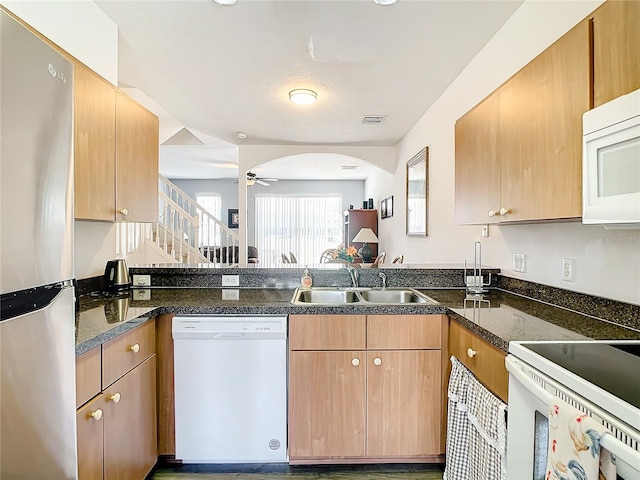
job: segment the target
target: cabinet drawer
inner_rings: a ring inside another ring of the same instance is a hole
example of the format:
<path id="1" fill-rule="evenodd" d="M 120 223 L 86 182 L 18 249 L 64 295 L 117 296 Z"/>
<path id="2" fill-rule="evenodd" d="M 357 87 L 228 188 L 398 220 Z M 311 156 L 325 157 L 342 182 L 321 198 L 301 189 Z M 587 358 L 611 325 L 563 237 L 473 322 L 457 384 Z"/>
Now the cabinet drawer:
<path id="1" fill-rule="evenodd" d="M 367 320 L 367 349 L 441 349 L 442 315 L 368 315 Z"/>
<path id="2" fill-rule="evenodd" d="M 102 383 L 103 389 L 107 387 L 143 361 L 155 352 L 155 321 L 151 320 L 109 341 L 102 346 Z"/>
<path id="3" fill-rule="evenodd" d="M 291 350 L 361 350 L 365 348 L 366 320 L 365 315 L 291 315 L 289 319 L 289 344 Z"/>
<path id="4" fill-rule="evenodd" d="M 449 340 L 450 354 L 457 358 L 490 390 L 504 401 L 507 402 L 508 382 L 508 373 L 505 366 L 505 353 L 458 324 L 457 322 L 451 320 Z M 473 352 L 468 352 L 469 348 Z"/>
<path id="5" fill-rule="evenodd" d="M 98 346 L 81 355 L 76 358 L 76 407 L 79 407 L 101 392 L 101 348 Z"/>

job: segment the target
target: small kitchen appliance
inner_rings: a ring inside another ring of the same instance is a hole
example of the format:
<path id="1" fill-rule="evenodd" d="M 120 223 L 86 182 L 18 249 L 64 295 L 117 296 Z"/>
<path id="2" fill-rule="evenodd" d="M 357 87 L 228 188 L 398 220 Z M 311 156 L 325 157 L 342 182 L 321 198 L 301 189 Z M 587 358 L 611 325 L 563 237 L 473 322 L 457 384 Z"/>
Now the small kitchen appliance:
<path id="1" fill-rule="evenodd" d="M 609 228 L 615 227 L 640 228 L 640 89 L 610 101 L 584 113 L 583 118 L 583 224 L 602 224 Z"/>
<path id="2" fill-rule="evenodd" d="M 131 282 L 127 265 L 125 259 L 115 259 L 107 262 L 104 275 L 106 287 L 108 291 L 118 291 L 125 290 L 131 287 Z"/>

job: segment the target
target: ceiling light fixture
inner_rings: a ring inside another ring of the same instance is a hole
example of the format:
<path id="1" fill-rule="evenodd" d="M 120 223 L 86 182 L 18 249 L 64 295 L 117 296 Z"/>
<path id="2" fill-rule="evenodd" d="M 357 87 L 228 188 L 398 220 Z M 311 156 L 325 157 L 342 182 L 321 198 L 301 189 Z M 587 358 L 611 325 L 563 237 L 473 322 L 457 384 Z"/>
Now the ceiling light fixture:
<path id="1" fill-rule="evenodd" d="M 396 4 L 398 0 L 373 0 L 376 4 L 384 6 Z"/>
<path id="2" fill-rule="evenodd" d="M 235 4 L 237 0 L 214 0 L 215 2 L 216 3 L 223 6 L 228 6 L 233 5 Z"/>
<path id="3" fill-rule="evenodd" d="M 247 134 L 243 132 L 239 131 L 236 135 L 239 140 L 243 140 L 247 138 Z"/>
<path id="4" fill-rule="evenodd" d="M 317 98 L 317 94 L 315 91 L 308 89 L 295 89 L 289 92 L 289 97 L 292 102 L 301 105 L 307 105 L 316 102 Z"/>

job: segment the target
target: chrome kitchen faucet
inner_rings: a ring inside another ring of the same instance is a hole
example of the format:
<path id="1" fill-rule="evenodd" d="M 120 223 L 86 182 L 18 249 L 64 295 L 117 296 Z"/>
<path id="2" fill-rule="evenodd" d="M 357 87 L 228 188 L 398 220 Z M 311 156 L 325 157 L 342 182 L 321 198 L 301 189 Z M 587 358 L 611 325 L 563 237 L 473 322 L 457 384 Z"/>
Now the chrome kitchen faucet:
<path id="1" fill-rule="evenodd" d="M 348 265 L 347 268 L 351 278 L 352 283 L 352 287 L 358 287 L 358 277 L 359 275 L 357 269 L 350 265 Z"/>

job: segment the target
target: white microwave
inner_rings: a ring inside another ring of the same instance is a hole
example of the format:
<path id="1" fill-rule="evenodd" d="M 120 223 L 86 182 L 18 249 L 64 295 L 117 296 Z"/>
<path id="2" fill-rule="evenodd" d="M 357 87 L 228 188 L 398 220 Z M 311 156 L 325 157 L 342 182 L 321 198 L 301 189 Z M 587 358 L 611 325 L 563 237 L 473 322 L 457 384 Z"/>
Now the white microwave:
<path id="1" fill-rule="evenodd" d="M 614 227 L 628 225 L 640 228 L 640 89 L 610 101 L 585 113 L 583 117 L 583 224 L 601 224 Z"/>

